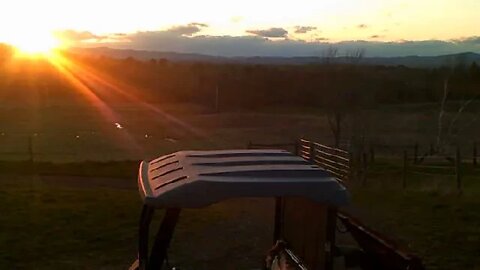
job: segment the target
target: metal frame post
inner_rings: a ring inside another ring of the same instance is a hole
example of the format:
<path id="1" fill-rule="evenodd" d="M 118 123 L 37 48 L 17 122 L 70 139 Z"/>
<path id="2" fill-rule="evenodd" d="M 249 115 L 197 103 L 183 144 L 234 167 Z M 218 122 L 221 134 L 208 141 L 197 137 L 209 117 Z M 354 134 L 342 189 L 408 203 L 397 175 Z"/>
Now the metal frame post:
<path id="1" fill-rule="evenodd" d="M 283 210 L 284 212 L 283 205 L 283 198 L 281 197 L 275 197 L 275 209 L 274 224 L 273 241 L 274 245 L 280 238 L 282 234 L 283 226 Z"/>
<path id="2" fill-rule="evenodd" d="M 167 257 L 167 252 L 177 223 L 180 215 L 181 210 L 178 208 L 167 208 L 165 214 L 165 215 L 159 228 L 151 251 L 151 256 L 148 262 L 148 269 L 153 270 L 161 270 L 164 262 Z"/>
<path id="3" fill-rule="evenodd" d="M 144 270 L 147 268 L 148 258 L 148 243 L 149 227 L 154 213 L 154 209 L 144 204 L 141 214 L 139 223 L 138 258 L 139 262 L 139 270 Z"/>

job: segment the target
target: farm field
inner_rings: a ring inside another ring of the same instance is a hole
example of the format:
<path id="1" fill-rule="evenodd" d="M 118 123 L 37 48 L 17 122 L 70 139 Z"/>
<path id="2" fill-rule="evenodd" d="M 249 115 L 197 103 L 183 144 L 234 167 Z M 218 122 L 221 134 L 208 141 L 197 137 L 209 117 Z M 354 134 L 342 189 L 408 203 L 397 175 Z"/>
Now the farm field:
<path id="1" fill-rule="evenodd" d="M 293 142 L 296 138 L 305 137 L 329 144 L 333 142 L 326 117 L 320 110 L 304 108 L 263 109 L 249 112 L 236 111 L 214 114 L 203 108 L 186 105 L 164 106 L 161 114 L 142 107 L 128 105 L 111 107 L 117 114 L 117 119 L 109 119 L 88 107 L 73 106 L 68 110 L 65 106 L 36 109 L 4 106 L 0 108 L 0 185 L 0 269 L 125 269 L 135 257 L 137 227 L 140 205 L 135 179 L 139 161 L 182 149 L 204 149 L 245 148 L 248 142 L 271 143 Z M 366 186 L 355 183 L 349 184 L 353 200 L 350 210 L 373 228 L 383 232 L 423 258 L 428 269 L 479 269 L 480 217 L 476 211 L 480 206 L 480 171 L 467 162 L 463 194 L 458 196 L 454 177 L 442 175 L 442 171 L 424 175 L 408 174 L 408 188 L 402 189 L 401 155 L 406 146 L 411 156 L 411 146 L 416 142 L 420 143 L 420 151 L 425 152 L 436 136 L 437 103 L 380 107 L 348 118 L 344 127 L 344 138 L 349 139 L 353 123 L 361 117 L 363 135 L 367 141 L 387 147 L 377 149 L 377 161 L 368 167 Z M 201 211 L 186 211 L 176 234 L 169 261 L 186 269 L 254 269 L 261 265 L 265 252 L 271 247 L 272 201 L 252 199 L 226 202 Z M 470 158 L 471 145 L 480 130 L 474 123 L 478 112 L 474 109 L 464 112 L 459 122 L 461 129 L 453 139 L 459 142 L 466 160 Z M 454 119 L 457 106 L 452 103 L 445 119 Z M 27 160 L 32 157 L 29 152 L 33 152 L 34 166 Z M 8 115 L 18 115 L 13 121 Z"/>
<path id="2" fill-rule="evenodd" d="M 24 160 L 30 158 L 30 147 L 35 160 L 59 162 L 86 161 L 136 160 L 153 158 L 158 155 L 184 149 L 204 149 L 245 148 L 249 141 L 262 143 L 291 142 L 300 137 L 306 137 L 332 145 L 333 140 L 326 115 L 321 110 L 313 108 L 264 108 L 256 110 L 212 113 L 206 108 L 186 104 L 166 105 L 157 105 L 155 110 L 137 105 L 117 105 L 109 107 L 115 117 L 108 117 L 91 107 L 73 104 L 69 105 L 46 106 L 37 108 L 0 106 L 0 160 Z M 438 104 L 392 105 L 357 112 L 348 116 L 344 122 L 342 130 L 343 146 L 347 146 L 355 128 L 359 130 L 366 144 L 379 145 L 380 154 L 391 155 L 400 155 L 405 148 L 417 143 L 425 149 L 432 143 L 436 142 L 437 130 Z M 458 103 L 450 103 L 444 116 L 445 124 L 451 131 L 450 142 L 461 146 L 464 153 L 470 155 L 473 142 L 478 140 L 480 126 L 476 124 L 479 113 L 477 104 L 470 105 L 469 110 L 465 110 L 450 129 L 449 123 L 457 116 Z"/>

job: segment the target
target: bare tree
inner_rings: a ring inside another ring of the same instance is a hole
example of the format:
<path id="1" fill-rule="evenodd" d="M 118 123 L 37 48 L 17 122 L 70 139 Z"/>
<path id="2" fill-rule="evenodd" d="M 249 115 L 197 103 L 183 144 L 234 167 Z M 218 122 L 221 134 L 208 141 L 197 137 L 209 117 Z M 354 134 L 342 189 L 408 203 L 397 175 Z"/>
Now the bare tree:
<path id="1" fill-rule="evenodd" d="M 349 63 L 354 65 L 359 64 L 364 57 L 366 52 L 364 48 L 356 48 L 358 49 L 347 50 L 346 54 L 345 55 L 346 58 Z"/>
<path id="2" fill-rule="evenodd" d="M 334 69 L 329 69 L 327 78 L 328 82 L 328 89 L 325 93 L 326 96 L 325 105 L 328 123 L 334 139 L 334 146 L 339 148 L 343 132 L 343 126 L 349 112 L 354 109 L 354 105 L 355 99 L 351 97 L 355 86 L 353 85 L 351 80 L 346 80 L 343 78 L 337 78 L 337 75 Z M 333 60 L 338 54 L 338 48 L 331 46 L 322 54 L 326 65 L 331 65 Z M 354 63 L 359 63 L 366 52 L 362 49 L 357 49 L 349 52 L 353 64 Z"/>
<path id="3" fill-rule="evenodd" d="M 332 46 L 330 46 L 322 52 L 322 58 L 325 64 L 332 64 L 333 60 L 337 57 L 338 53 L 338 47 Z"/>
<path id="4" fill-rule="evenodd" d="M 463 102 L 457 111 L 454 117 L 451 119 L 445 134 L 445 127 L 444 123 L 445 107 L 448 97 L 449 93 L 449 88 L 452 75 L 455 69 L 459 70 L 463 70 L 465 67 L 465 59 L 463 55 L 460 55 L 455 58 L 450 59 L 449 68 L 445 77 L 443 85 L 443 94 L 440 105 L 440 108 L 437 120 L 437 151 L 441 152 L 445 151 L 445 145 L 452 135 L 453 128 L 456 124 L 460 118 L 463 112 L 471 103 L 477 99 L 478 95 L 474 97 Z"/>
<path id="5" fill-rule="evenodd" d="M 437 126 L 438 124 L 437 137 L 437 150 L 440 151 L 443 147 L 443 140 L 442 136 L 443 132 L 443 117 L 445 113 L 445 105 L 448 95 L 448 90 L 449 76 L 447 76 L 447 77 L 444 81 L 444 86 L 443 95 L 440 106 L 440 110 L 438 115 Z"/>

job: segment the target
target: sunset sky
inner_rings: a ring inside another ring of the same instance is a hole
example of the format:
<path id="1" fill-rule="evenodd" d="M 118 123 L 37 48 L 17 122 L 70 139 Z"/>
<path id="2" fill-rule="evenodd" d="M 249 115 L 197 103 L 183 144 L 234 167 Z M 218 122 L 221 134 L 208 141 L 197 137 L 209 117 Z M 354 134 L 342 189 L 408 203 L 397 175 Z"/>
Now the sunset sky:
<path id="1" fill-rule="evenodd" d="M 53 37 L 63 46 L 107 46 L 117 48 L 124 48 L 202 53 L 224 55 L 313 55 L 329 43 L 338 43 L 339 48 L 364 47 L 369 55 L 406 55 L 410 54 L 431 55 L 463 51 L 480 52 L 480 1 L 476 0 L 362 0 L 315 0 L 275 1 L 271 0 L 217 1 L 189 1 L 185 0 L 163 1 L 138 0 L 132 1 L 95 0 L 71 1 L 44 0 L 40 1 L 5 0 L 0 11 L 0 41 L 20 46 L 35 42 L 49 44 Z"/>

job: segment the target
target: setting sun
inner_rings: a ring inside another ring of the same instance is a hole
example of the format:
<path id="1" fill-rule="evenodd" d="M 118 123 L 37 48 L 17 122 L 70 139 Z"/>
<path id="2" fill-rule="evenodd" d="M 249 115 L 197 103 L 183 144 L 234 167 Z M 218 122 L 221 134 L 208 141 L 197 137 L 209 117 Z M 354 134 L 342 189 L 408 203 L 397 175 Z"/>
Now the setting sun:
<path id="1" fill-rule="evenodd" d="M 59 47 L 60 43 L 51 33 L 46 33 L 36 32 L 34 33 L 30 33 L 27 35 L 19 35 L 12 37 L 9 43 L 18 49 L 19 53 L 30 56 L 51 54 L 52 50 Z"/>

